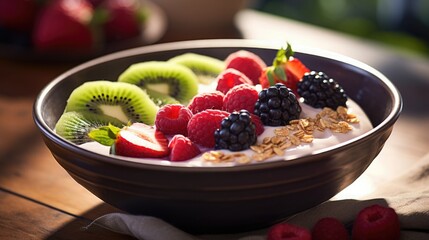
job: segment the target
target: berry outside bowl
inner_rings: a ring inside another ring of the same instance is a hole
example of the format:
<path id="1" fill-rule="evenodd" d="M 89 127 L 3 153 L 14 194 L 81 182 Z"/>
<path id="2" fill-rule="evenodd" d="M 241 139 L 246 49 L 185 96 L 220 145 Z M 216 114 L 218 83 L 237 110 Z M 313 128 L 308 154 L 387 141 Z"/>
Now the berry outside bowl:
<path id="1" fill-rule="evenodd" d="M 84 149 L 63 139 L 55 133 L 54 128 L 56 122 L 64 110 L 67 98 L 74 89 L 86 81 L 98 79 L 114 79 L 132 63 L 150 60 L 166 60 L 181 53 L 194 52 L 224 59 L 228 54 L 241 49 L 252 51 L 269 64 L 280 46 L 275 46 L 271 43 L 245 40 L 198 40 L 154 45 L 119 52 L 101 57 L 77 66 L 59 76 L 44 88 L 36 100 L 34 107 L 34 120 L 42 135 L 46 144 L 59 164 L 80 184 L 105 202 L 130 213 L 156 216 L 184 230 L 195 233 L 215 233 L 236 232 L 262 228 L 273 224 L 291 215 L 317 205 L 331 198 L 358 178 L 366 169 L 382 149 L 402 109 L 402 101 L 399 93 L 389 80 L 373 68 L 347 57 L 318 50 L 295 47 L 295 55 L 311 69 L 322 69 L 341 84 L 350 97 L 361 106 L 368 116 L 374 128 L 368 132 L 347 142 L 289 160 L 283 160 L 228 167 L 193 167 L 173 166 L 161 163 L 147 164 L 127 158 L 102 155 Z"/>

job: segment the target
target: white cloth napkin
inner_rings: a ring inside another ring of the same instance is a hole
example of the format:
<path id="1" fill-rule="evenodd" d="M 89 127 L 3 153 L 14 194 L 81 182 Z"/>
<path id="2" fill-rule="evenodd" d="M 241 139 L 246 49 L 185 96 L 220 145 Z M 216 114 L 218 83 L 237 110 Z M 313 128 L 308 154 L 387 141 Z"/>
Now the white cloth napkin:
<path id="1" fill-rule="evenodd" d="M 350 231 L 354 219 L 359 211 L 365 207 L 375 204 L 378 204 L 394 208 L 398 214 L 401 225 L 401 240 L 429 240 L 429 153 L 424 158 L 419 161 L 403 175 L 385 184 L 380 185 L 373 193 L 367 196 L 357 199 L 332 200 L 323 203 L 306 211 L 297 214 L 285 221 L 311 229 L 316 222 L 321 218 L 326 217 L 335 217 L 344 223 Z M 87 228 L 89 228 L 93 225 L 99 225 L 112 231 L 133 236 L 138 239 L 145 240 L 163 240 L 167 239 L 182 240 L 262 240 L 266 239 L 266 229 L 238 234 L 220 235 L 204 235 L 194 236 L 180 230 L 158 218 L 146 216 L 138 216 L 120 213 L 112 213 L 100 217 L 91 223 Z"/>

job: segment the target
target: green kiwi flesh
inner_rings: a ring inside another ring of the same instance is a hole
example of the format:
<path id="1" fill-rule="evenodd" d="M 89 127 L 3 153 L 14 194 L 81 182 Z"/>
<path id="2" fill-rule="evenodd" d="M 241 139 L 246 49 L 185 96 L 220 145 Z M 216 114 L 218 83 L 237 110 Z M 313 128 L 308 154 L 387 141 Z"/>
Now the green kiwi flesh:
<path id="1" fill-rule="evenodd" d="M 197 76 L 200 83 L 205 84 L 209 84 L 225 69 L 225 65 L 224 61 L 209 56 L 193 53 L 186 53 L 173 57 L 167 61 L 177 63 L 187 67 L 191 69 Z"/>
<path id="2" fill-rule="evenodd" d="M 103 126 L 107 126 L 109 123 L 118 127 L 121 128 L 125 125 L 122 122 L 115 118 L 103 115 L 93 113 L 89 112 L 76 112 L 72 111 L 63 113 L 60 118 L 56 124 L 55 129 L 56 133 L 67 140 L 72 142 L 76 144 L 84 144 L 82 143 L 94 141 L 88 137 L 88 133 L 92 130 Z"/>
<path id="3" fill-rule="evenodd" d="M 172 97 L 168 95 L 159 93 L 159 92 L 148 90 L 146 90 L 146 91 L 148 95 L 155 104 L 160 107 L 169 104 L 176 104 L 180 103 L 179 101 Z"/>
<path id="4" fill-rule="evenodd" d="M 130 66 L 119 76 L 118 81 L 121 82 L 125 82 L 137 85 L 143 89 L 148 90 L 148 93 L 154 92 L 162 95 L 167 95 L 175 99 L 184 104 L 188 103 L 198 92 L 198 78 L 190 69 L 182 65 L 176 63 L 159 61 L 149 61 L 147 62 L 136 63 Z"/>
<path id="5" fill-rule="evenodd" d="M 159 107 L 151 100 L 145 91 L 134 85 L 121 82 L 113 82 L 100 80 L 96 81 L 86 82 L 78 87 L 71 93 L 66 105 L 65 112 L 73 111 L 82 112 L 88 112 L 113 117 L 125 124 L 132 122 L 142 122 L 149 125 L 153 124 Z"/>

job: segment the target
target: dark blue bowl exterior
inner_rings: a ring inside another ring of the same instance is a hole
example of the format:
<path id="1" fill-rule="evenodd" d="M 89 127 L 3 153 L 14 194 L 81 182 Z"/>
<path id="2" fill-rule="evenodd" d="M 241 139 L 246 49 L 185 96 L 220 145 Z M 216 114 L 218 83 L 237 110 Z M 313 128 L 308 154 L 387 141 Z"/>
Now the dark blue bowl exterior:
<path id="1" fill-rule="evenodd" d="M 68 96 L 74 88 L 89 80 L 105 79 L 114 81 L 119 74 L 132 63 L 149 60 L 165 60 L 173 56 L 190 51 L 213 56 L 222 59 L 232 52 L 243 49 L 257 53 L 269 64 L 277 51 L 275 47 L 258 47 L 245 41 L 233 41 L 237 46 L 229 47 L 226 40 L 212 40 L 209 47 L 197 40 L 195 48 L 188 48 L 194 44 L 162 45 L 153 49 L 146 47 L 122 54 L 120 58 L 104 59 L 79 66 L 59 77 L 42 92 L 35 104 L 34 117 L 48 147 L 55 158 L 69 173 L 76 181 L 104 201 L 118 208 L 134 214 L 141 214 L 159 217 L 189 232 L 208 233 L 233 232 L 255 229 L 268 226 L 283 219 L 288 216 L 309 208 L 327 200 L 349 185 L 361 175 L 381 150 L 390 133 L 400 113 L 402 105 L 400 97 L 396 90 L 386 79 L 380 80 L 380 73 L 369 72 L 350 63 L 297 51 L 296 56 L 311 69 L 323 71 L 341 83 L 350 97 L 362 106 L 375 128 L 371 133 L 347 144 L 313 155 L 290 161 L 281 161 L 235 167 L 215 168 L 198 168 L 158 166 L 124 161 L 100 155 L 81 149 L 57 136 L 52 130 L 57 120 L 63 111 Z"/>

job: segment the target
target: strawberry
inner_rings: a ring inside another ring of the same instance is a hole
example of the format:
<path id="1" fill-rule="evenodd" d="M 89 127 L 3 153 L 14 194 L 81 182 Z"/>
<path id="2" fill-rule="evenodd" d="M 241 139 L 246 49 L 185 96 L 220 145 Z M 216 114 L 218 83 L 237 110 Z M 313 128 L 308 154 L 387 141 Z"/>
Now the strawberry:
<path id="1" fill-rule="evenodd" d="M 400 224 L 398 216 L 393 208 L 386 207 L 379 205 L 373 205 L 368 207 L 361 210 L 358 214 L 353 225 L 352 234 L 352 240 L 396 240 L 400 239 Z"/>
<path id="2" fill-rule="evenodd" d="M 130 157 L 149 158 L 160 158 L 165 157 L 169 155 L 168 140 L 161 131 L 157 131 L 152 127 L 142 123 L 134 123 L 130 126 L 127 126 L 123 128 L 117 133 L 116 140 L 114 144 L 115 152 L 118 155 Z"/>
<path id="3" fill-rule="evenodd" d="M 298 226 L 286 223 L 279 223 L 270 228 L 267 234 L 267 240 L 311 240 L 311 235 L 309 231 L 305 228 Z"/>
<path id="4" fill-rule="evenodd" d="M 190 139 L 184 136 L 179 134 L 180 135 L 175 135 L 171 140 L 168 146 L 170 150 L 170 161 L 185 161 L 190 159 L 200 154 L 201 152 L 197 145 L 193 143 Z"/>
<path id="5" fill-rule="evenodd" d="M 92 30 L 89 26 L 93 13 L 93 6 L 86 0 L 54 0 L 45 7 L 40 14 L 40 17 L 35 24 L 33 39 L 35 47 L 38 51 L 45 52 L 49 52 L 53 51 L 57 52 L 76 53 L 86 53 L 92 50 L 94 43 L 94 38 Z"/>
<path id="6" fill-rule="evenodd" d="M 287 44 L 287 49 L 282 48 L 278 51 L 276 56 L 273 62 L 273 65 L 268 67 L 264 69 L 259 79 L 260 83 L 263 88 L 267 88 L 276 84 L 277 83 L 283 83 L 289 88 L 297 95 L 297 84 L 301 79 L 305 73 L 311 71 L 298 59 L 292 57 L 294 53 L 293 52 L 290 44 Z"/>
<path id="7" fill-rule="evenodd" d="M 263 70 L 263 69 L 267 67 L 264 61 L 257 55 L 251 52 L 244 50 L 239 50 L 239 51 L 232 53 L 226 58 L 225 62 L 226 68 L 232 68 L 237 70 L 241 72 L 247 76 L 253 83 L 255 85 L 259 84 L 259 78 Z"/>
<path id="8" fill-rule="evenodd" d="M 123 40 L 133 38 L 138 36 L 142 31 L 142 24 L 145 17 L 144 9 L 142 8 L 140 0 L 107 0 L 98 8 L 105 13 L 107 18 L 103 25 L 103 29 L 105 37 L 107 42 L 111 42 Z"/>
<path id="9" fill-rule="evenodd" d="M 245 75 L 239 71 L 235 69 L 230 68 L 225 70 L 219 74 L 215 81 L 217 81 L 217 85 L 216 90 L 221 92 L 225 94 L 232 88 L 237 85 L 244 84 L 248 84 L 253 85 L 253 82 Z"/>
<path id="10" fill-rule="evenodd" d="M 314 225 L 314 226 L 312 230 L 312 240 L 347 240 L 349 239 L 347 230 L 346 229 L 342 222 L 341 223 L 338 219 L 331 217 L 326 217 L 321 219 Z"/>
<path id="11" fill-rule="evenodd" d="M 32 27 L 32 25 L 37 13 L 37 5 L 36 0 L 0 0 L 0 27 L 3 27 L 19 31 L 29 31 Z"/>

